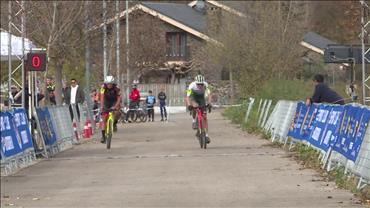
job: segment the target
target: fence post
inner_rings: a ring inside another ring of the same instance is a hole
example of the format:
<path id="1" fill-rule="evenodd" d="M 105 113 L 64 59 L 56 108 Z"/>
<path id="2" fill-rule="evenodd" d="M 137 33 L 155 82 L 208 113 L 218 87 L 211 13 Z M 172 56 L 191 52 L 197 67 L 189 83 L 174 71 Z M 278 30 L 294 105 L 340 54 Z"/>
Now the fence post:
<path id="1" fill-rule="evenodd" d="M 258 117 L 259 117 L 258 121 L 257 125 L 258 124 L 259 127 L 262 121 L 262 118 L 264 114 L 265 109 L 267 102 L 267 100 L 264 100 L 263 103 L 261 110 L 260 108 L 260 113 Z"/>
<path id="2" fill-rule="evenodd" d="M 258 117 L 260 112 L 263 99 L 261 98 L 260 102 L 259 103 L 257 114 L 257 118 Z"/>
<path id="3" fill-rule="evenodd" d="M 255 100 L 254 98 L 249 98 L 250 101 L 246 104 L 248 104 L 248 106 L 245 117 L 244 123 L 246 124 L 248 120 L 250 113 L 251 110 Z"/>
<path id="4" fill-rule="evenodd" d="M 265 111 L 264 117 L 262 121 L 261 127 L 265 127 L 264 126 L 266 122 L 270 107 L 271 107 L 272 101 L 273 100 L 269 100 Z"/>

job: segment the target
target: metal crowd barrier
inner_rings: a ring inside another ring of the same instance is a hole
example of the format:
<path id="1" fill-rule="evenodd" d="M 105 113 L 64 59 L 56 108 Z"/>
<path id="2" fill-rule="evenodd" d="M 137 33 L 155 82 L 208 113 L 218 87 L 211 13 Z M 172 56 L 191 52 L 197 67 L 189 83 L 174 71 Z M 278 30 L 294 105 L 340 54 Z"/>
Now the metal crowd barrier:
<path id="1" fill-rule="evenodd" d="M 72 127 L 72 122 L 68 106 L 59 106 L 55 107 L 49 107 L 49 110 L 51 115 L 53 119 L 52 120 L 55 127 L 57 138 L 57 142 L 58 150 L 59 152 L 63 151 L 72 147 L 73 138 L 74 134 Z"/>
<path id="2" fill-rule="evenodd" d="M 361 146 L 361 148 L 353 170 L 355 174 L 360 176 L 359 185 L 358 183 L 358 188 L 363 188 L 362 183 L 365 183 L 370 184 L 370 129 L 368 126 L 365 136 L 365 138 Z"/>
<path id="3" fill-rule="evenodd" d="M 354 175 L 359 177 L 358 189 L 370 184 L 370 129 L 368 126 L 364 137 L 357 157 L 355 161 L 348 159 L 343 155 L 336 151 L 332 150 L 332 146 L 326 151 L 312 145 L 308 142 L 291 138 L 292 140 L 291 147 L 293 143 L 298 141 L 312 147 L 321 152 L 321 160 L 323 164 L 323 168 L 329 171 L 336 167 L 344 167 L 346 173 Z M 264 126 L 264 130 L 272 134 L 272 141 L 278 140 L 278 142 L 286 144 L 288 140 L 288 133 L 293 124 L 294 119 L 298 102 L 292 101 L 288 101 L 280 100 L 276 105 L 273 111 Z M 261 100 L 260 105 L 261 112 L 263 111 L 264 105 Z M 365 108 L 369 109 L 369 107 L 364 106 L 360 106 L 361 108 L 365 107 Z M 260 114 L 259 120 L 261 120 L 261 116 Z"/>

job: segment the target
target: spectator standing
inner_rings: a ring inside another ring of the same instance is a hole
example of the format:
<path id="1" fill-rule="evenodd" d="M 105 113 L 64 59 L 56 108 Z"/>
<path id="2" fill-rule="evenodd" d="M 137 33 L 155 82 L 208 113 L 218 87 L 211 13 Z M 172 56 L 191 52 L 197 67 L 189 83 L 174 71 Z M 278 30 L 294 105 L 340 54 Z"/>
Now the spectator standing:
<path id="1" fill-rule="evenodd" d="M 164 116 L 166 121 L 167 121 L 167 117 L 166 104 L 166 98 L 167 98 L 165 93 L 163 89 L 160 90 L 162 91 L 158 94 L 158 98 L 160 106 L 161 117 L 161 121 L 164 121 Z"/>
<path id="2" fill-rule="evenodd" d="M 129 96 L 130 102 L 130 108 L 133 107 L 139 106 L 140 98 L 140 93 L 138 89 L 137 90 L 137 86 L 138 85 L 134 84 L 132 85 L 132 89 Z"/>
<path id="3" fill-rule="evenodd" d="M 83 89 L 81 89 L 77 83 L 76 79 L 71 79 L 70 83 L 71 83 L 70 87 L 68 87 L 66 88 L 64 98 L 65 96 L 65 103 L 70 106 L 69 107 L 70 112 L 72 120 L 72 122 L 74 118 L 73 113 L 73 106 L 75 106 L 78 118 L 79 121 L 80 117 L 80 113 L 79 109 L 78 104 L 82 104 L 85 100 Z"/>
<path id="4" fill-rule="evenodd" d="M 150 121 L 154 122 L 154 106 L 156 102 L 156 100 L 155 96 L 152 95 L 152 91 L 150 90 L 149 89 L 149 94 L 146 99 L 147 110 L 148 114 L 149 120 Z"/>
<path id="5" fill-rule="evenodd" d="M 129 109 L 137 109 L 135 108 L 139 107 L 140 99 L 140 93 L 138 89 L 137 90 L 137 86 L 138 85 L 134 84 L 132 85 L 132 89 L 129 96 Z M 126 121 L 130 122 L 132 122 L 128 120 L 128 119 L 133 112 L 129 110 L 127 114 Z"/>
<path id="6" fill-rule="evenodd" d="M 55 86 L 54 82 L 52 78 L 47 78 L 46 81 L 46 87 L 49 98 L 50 104 L 55 105 L 56 105 L 55 90 Z"/>
<path id="7" fill-rule="evenodd" d="M 306 99 L 306 105 L 308 106 L 312 104 L 313 103 L 328 103 L 344 105 L 345 104 L 343 98 L 336 93 L 336 92 L 331 89 L 325 84 L 324 83 L 324 76 L 320 74 L 316 74 L 313 78 L 314 86 L 315 84 L 315 89 L 312 97 Z"/>

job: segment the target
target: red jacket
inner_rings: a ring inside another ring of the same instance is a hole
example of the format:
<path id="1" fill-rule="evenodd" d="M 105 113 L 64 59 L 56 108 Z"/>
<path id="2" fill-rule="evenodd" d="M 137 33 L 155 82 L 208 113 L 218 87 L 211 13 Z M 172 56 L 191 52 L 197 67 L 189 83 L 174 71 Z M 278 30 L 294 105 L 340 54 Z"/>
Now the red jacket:
<path id="1" fill-rule="evenodd" d="M 130 100 L 134 102 L 140 101 L 140 93 L 137 89 L 133 89 L 130 94 L 129 97 Z"/>

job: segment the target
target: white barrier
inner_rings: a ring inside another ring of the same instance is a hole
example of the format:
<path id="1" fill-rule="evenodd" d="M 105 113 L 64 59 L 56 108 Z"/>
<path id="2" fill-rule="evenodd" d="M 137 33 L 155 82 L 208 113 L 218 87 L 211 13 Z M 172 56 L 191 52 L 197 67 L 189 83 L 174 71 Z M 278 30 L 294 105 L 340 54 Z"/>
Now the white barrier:
<path id="1" fill-rule="evenodd" d="M 272 139 L 273 143 L 277 138 L 279 142 L 284 143 L 286 144 L 287 140 L 287 136 L 289 129 L 290 126 L 293 119 L 297 104 L 298 103 L 294 101 L 290 101 L 280 100 L 276 105 L 270 117 L 264 126 L 264 129 L 272 134 Z"/>
<path id="2" fill-rule="evenodd" d="M 362 143 L 360 151 L 353 170 L 355 173 L 361 177 L 359 183 L 359 187 L 357 188 L 360 188 L 362 182 L 364 182 L 368 184 L 370 184 L 370 129 L 368 126 L 366 133 L 363 143 Z"/>

